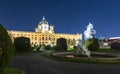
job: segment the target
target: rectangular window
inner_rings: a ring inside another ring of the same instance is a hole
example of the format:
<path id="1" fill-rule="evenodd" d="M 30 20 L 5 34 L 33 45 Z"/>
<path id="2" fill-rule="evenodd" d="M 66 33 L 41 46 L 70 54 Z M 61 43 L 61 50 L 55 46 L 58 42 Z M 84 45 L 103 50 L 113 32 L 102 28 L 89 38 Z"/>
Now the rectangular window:
<path id="1" fill-rule="evenodd" d="M 49 37 L 49 40 L 51 40 L 51 37 Z"/>
<path id="2" fill-rule="evenodd" d="M 32 41 L 34 39 L 32 36 Z"/>
<path id="3" fill-rule="evenodd" d="M 35 37 L 35 40 L 37 40 L 37 37 Z"/>
<path id="4" fill-rule="evenodd" d="M 42 40 L 44 40 L 44 37 L 42 37 Z"/>

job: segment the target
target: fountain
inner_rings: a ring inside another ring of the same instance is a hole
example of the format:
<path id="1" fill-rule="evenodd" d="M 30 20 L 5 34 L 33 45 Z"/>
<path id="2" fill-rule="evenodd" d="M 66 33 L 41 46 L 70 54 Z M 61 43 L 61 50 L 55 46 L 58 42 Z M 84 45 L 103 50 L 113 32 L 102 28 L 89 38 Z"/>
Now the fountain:
<path id="1" fill-rule="evenodd" d="M 87 49 L 86 48 L 83 42 L 82 42 L 79 38 L 76 43 L 77 43 L 77 44 L 74 55 L 82 56 L 80 55 L 84 56 L 91 57 L 90 55 L 90 51 Z"/>
<path id="2" fill-rule="evenodd" d="M 111 63 L 116 62 L 116 63 L 120 62 L 120 55 L 118 54 L 103 52 L 91 52 L 85 47 L 85 43 L 81 42 L 83 41 L 79 39 L 76 41 L 75 51 L 73 52 L 65 52 L 53 53 L 52 56 L 53 57 L 57 58 L 56 57 L 58 58 L 56 59 L 61 58 L 62 60 L 62 57 L 64 61 L 66 57 L 66 60 L 70 61 L 70 60 L 74 61 L 74 59 L 76 63 L 76 60 L 81 62 L 82 61 L 83 63 L 83 60 L 87 62 L 90 61 L 88 62 L 93 62 L 97 63 L 95 62 L 107 63 Z M 87 31 L 86 29 L 84 32 L 85 41 L 88 39 L 96 37 L 95 36 L 96 32 L 94 28 L 93 24 L 89 23 L 87 27 Z"/>
<path id="3" fill-rule="evenodd" d="M 79 39 L 77 41 L 77 46 L 75 51 L 75 55 L 83 55 L 88 57 L 92 57 L 90 55 L 90 50 L 89 52 L 87 48 L 86 48 L 84 43 Z M 84 33 L 85 40 L 92 38 L 93 38 L 96 33 L 96 30 L 95 32 L 93 24 L 89 23 L 87 27 L 87 31 L 86 29 Z"/>

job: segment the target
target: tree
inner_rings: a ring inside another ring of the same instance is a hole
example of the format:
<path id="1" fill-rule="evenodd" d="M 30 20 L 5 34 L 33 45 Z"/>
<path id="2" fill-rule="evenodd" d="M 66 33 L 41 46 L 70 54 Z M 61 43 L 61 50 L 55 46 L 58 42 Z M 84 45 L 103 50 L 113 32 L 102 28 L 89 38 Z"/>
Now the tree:
<path id="1" fill-rule="evenodd" d="M 14 41 L 15 49 L 16 52 L 31 51 L 32 50 L 30 42 L 30 39 L 25 37 L 18 37 L 17 38 L 16 37 Z"/>
<path id="2" fill-rule="evenodd" d="M 10 38 L 6 29 L 0 24 L 0 74 L 2 74 L 3 70 L 7 67 L 10 61 L 10 60 L 14 54 L 14 45 L 12 44 L 12 40 Z"/>
<path id="3" fill-rule="evenodd" d="M 62 38 L 58 38 L 60 39 L 57 39 L 57 47 L 60 47 L 62 51 L 63 50 L 67 50 L 67 43 L 66 39 Z"/>
<path id="4" fill-rule="evenodd" d="M 86 41 L 86 48 L 89 48 L 87 49 L 91 51 L 98 50 L 99 49 L 99 45 L 98 40 L 97 38 L 92 38 L 87 40 Z"/>

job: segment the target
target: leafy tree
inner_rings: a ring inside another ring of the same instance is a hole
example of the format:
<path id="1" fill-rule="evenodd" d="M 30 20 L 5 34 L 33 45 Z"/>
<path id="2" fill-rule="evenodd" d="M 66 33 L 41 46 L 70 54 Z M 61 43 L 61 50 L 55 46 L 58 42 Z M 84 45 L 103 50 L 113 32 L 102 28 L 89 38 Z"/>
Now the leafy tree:
<path id="1" fill-rule="evenodd" d="M 98 40 L 97 38 L 92 38 L 87 40 L 86 41 L 86 48 L 89 48 L 87 49 L 91 51 L 98 50 L 99 49 L 99 45 Z"/>
<path id="2" fill-rule="evenodd" d="M 16 53 L 17 52 L 30 51 L 32 50 L 30 43 L 30 39 L 25 37 L 18 37 L 17 38 L 16 37 L 14 41 L 15 49 Z"/>
<path id="3" fill-rule="evenodd" d="M 12 41 L 9 36 L 8 33 L 4 27 L 0 24 L 0 74 L 2 74 L 3 70 L 7 67 L 10 61 L 10 60 L 14 54 L 14 44 L 13 46 Z"/>

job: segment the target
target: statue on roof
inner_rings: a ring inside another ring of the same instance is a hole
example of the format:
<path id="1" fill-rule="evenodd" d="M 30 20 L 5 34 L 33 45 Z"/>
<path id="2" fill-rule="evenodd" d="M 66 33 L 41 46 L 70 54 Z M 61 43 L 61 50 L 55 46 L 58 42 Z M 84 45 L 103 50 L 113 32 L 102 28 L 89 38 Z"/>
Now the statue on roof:
<path id="1" fill-rule="evenodd" d="M 41 24 L 48 24 L 48 23 L 45 18 L 45 16 L 43 16 L 42 20 L 38 23 Z"/>
<path id="2" fill-rule="evenodd" d="M 45 16 L 43 16 L 42 20 L 45 20 Z"/>

